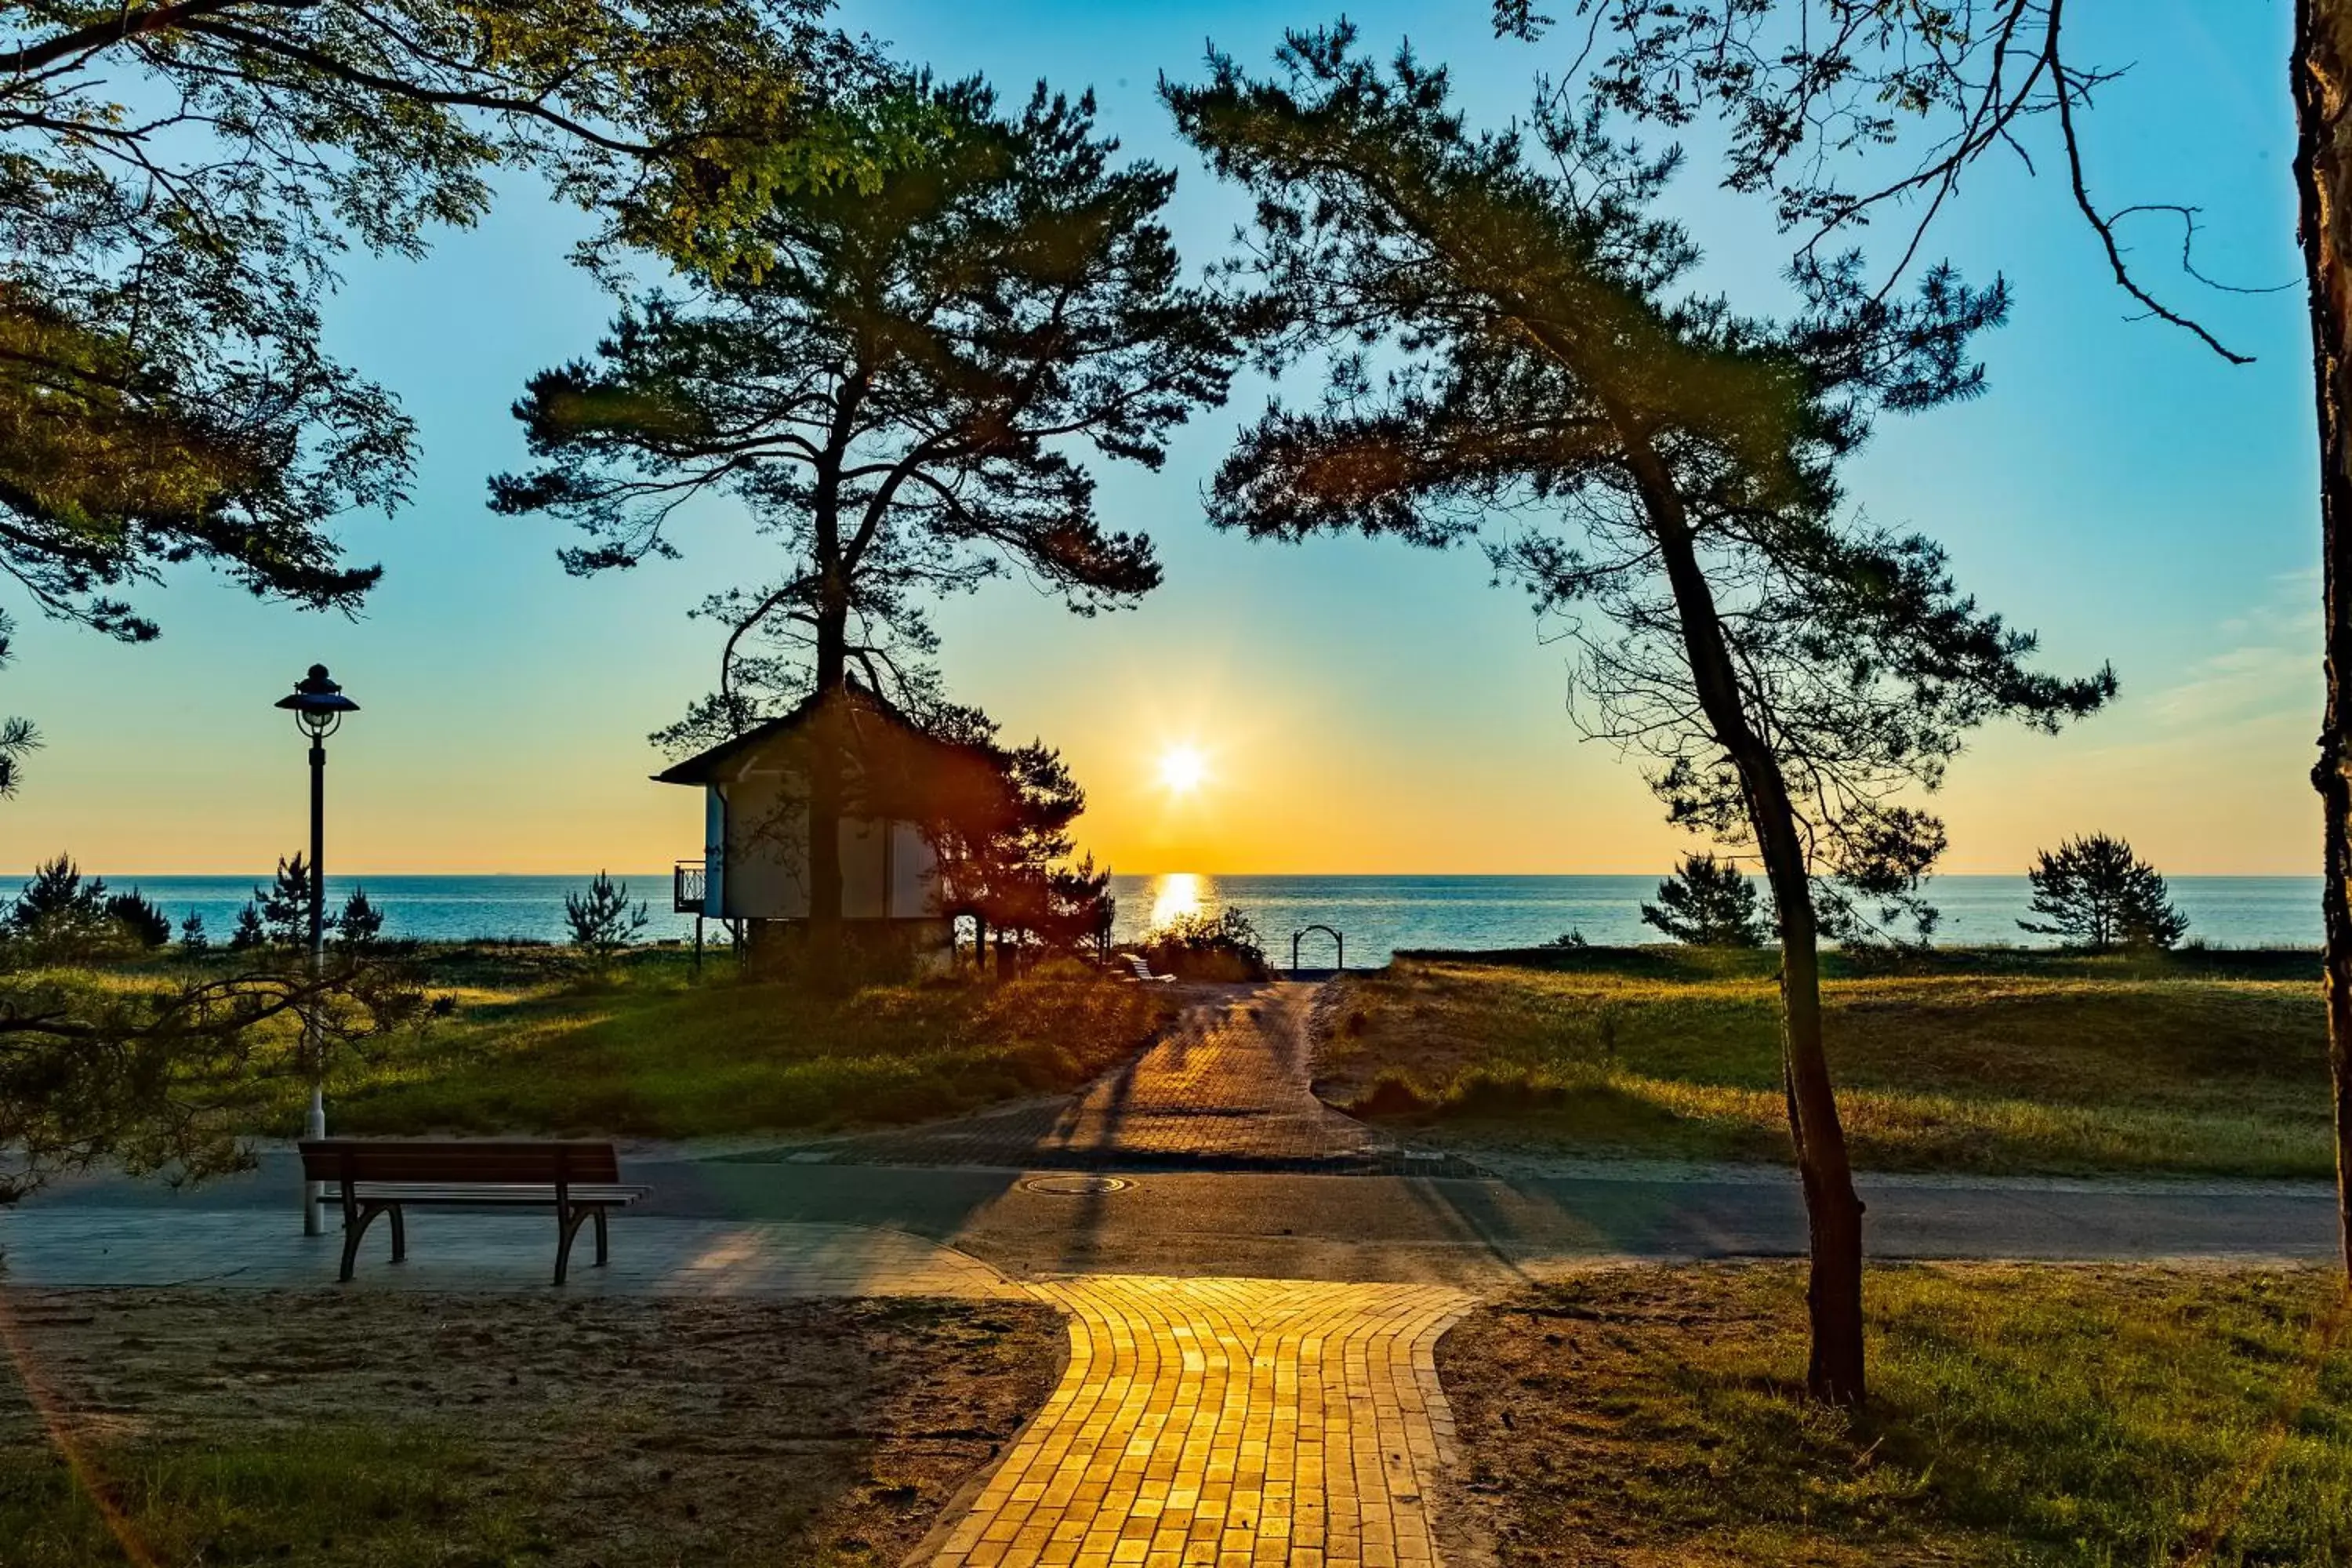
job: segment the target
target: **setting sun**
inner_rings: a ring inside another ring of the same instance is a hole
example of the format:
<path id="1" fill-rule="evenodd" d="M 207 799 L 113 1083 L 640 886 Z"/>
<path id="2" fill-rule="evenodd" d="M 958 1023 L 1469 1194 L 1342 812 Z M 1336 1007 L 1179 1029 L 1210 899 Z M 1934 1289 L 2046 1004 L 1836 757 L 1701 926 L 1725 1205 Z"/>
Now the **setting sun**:
<path id="1" fill-rule="evenodd" d="M 1190 793 L 1202 785 L 1208 776 L 1206 761 L 1198 750 L 1190 746 L 1175 746 L 1163 752 L 1160 764 L 1160 774 L 1162 784 L 1171 792 L 1179 794 Z"/>

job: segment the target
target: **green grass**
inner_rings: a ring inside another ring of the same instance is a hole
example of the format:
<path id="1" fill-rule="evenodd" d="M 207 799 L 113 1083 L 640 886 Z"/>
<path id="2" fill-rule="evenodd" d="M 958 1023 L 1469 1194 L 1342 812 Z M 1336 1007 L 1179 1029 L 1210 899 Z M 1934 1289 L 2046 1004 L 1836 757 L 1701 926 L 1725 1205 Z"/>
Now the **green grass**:
<path id="1" fill-rule="evenodd" d="M 789 985 L 709 978 L 698 984 L 677 954 L 645 953 L 608 985 L 587 990 L 506 963 L 441 970 L 461 983 L 431 987 L 456 1007 L 419 1037 L 401 1037 L 349 1062 L 331 1085 L 338 1127 L 357 1135 L 520 1130 L 668 1137 L 708 1136 L 917 1120 L 962 1112 L 1003 1099 L 1071 1089 L 1139 1047 L 1165 1019 L 1165 1000 L 1071 965 L 1052 965 L 1013 982 L 955 980 L 866 987 L 840 997 L 815 996 Z"/>
<path id="2" fill-rule="evenodd" d="M 1807 1404 L 1799 1394 L 1804 1356 L 1801 1273 L 1774 1265 L 1600 1271 L 1480 1310 L 1441 1342 L 1438 1359 L 1469 1456 L 1471 1489 L 1497 1501 L 1504 1559 L 1542 1568 L 1572 1563 L 1714 1564 L 1847 1563 L 2352 1564 L 2352 1339 L 2339 1277 L 2330 1271 L 1938 1266 L 1874 1269 L 1867 1287 L 1873 1397 L 1854 1416 Z"/>
<path id="3" fill-rule="evenodd" d="M 2170 960 L 2106 960 L 2001 952 L 1938 954 L 1924 973 L 1833 973 L 1824 984 L 1829 1056 L 1857 1164 L 1883 1170 L 2068 1173 L 2109 1172 L 2324 1177 L 2332 1172 L 2324 1019 L 2311 954 L 2191 954 Z M 1318 1088 L 1327 1100 L 1366 1114 L 1413 1118 L 1449 1136 L 1550 1152 L 1696 1159 L 1782 1159 L 1787 1148 L 1771 955 L 1642 950 L 1599 952 L 1521 963 L 1401 958 L 1388 971 L 1349 978 L 1324 1012 Z"/>
<path id="4" fill-rule="evenodd" d="M 373 1563 L 520 1562 L 545 1553 L 542 1534 L 503 1500 L 478 1486 L 478 1458 L 456 1428 L 417 1424 L 384 1428 L 341 1422 L 224 1441 L 144 1440 L 106 1447 L 102 1475 L 77 1469 L 58 1451 L 14 1446 L 0 1453 L 0 1562 L 62 1568 L 96 1568 L 125 1563 L 117 1527 L 156 1563 L 236 1563 L 319 1560 Z"/>

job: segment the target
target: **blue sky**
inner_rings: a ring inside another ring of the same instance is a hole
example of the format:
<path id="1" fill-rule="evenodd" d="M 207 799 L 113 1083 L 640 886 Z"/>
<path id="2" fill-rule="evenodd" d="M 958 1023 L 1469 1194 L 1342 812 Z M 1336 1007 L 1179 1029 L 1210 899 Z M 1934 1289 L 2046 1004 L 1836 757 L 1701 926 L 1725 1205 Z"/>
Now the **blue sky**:
<path id="1" fill-rule="evenodd" d="M 767 573 L 740 519 L 716 509 L 687 532 L 685 560 L 584 583 L 561 574 L 557 525 L 488 514 L 484 478 L 522 459 L 508 405 L 530 371 L 589 349 L 611 309 L 564 257 L 583 222 L 520 182 L 479 230 L 446 236 L 425 264 L 355 263 L 331 321 L 334 348 L 399 393 L 424 438 L 415 502 L 394 518 L 353 517 L 344 531 L 356 553 L 388 566 L 386 584 L 355 625 L 262 605 L 194 573 L 145 597 L 166 626 L 161 644 L 131 649 L 17 614 L 20 659 L 0 689 L 50 741 L 5 821 L 10 865 L 65 848 L 106 872 L 250 870 L 298 842 L 303 797 L 299 742 L 268 704 L 310 659 L 326 659 L 367 709 L 334 743 L 334 863 L 357 871 L 551 871 L 659 866 L 699 843 L 698 803 L 645 781 L 656 760 L 642 738 L 709 685 L 716 638 L 683 612 L 713 585 Z M 2057 739 L 1986 731 L 1944 792 L 1955 871 L 2016 871 L 2036 846 L 2093 828 L 2121 832 L 2176 872 L 2315 871 L 2317 816 L 2306 782 L 2319 697 L 2311 390 L 2303 293 L 2210 294 L 2172 270 L 2177 227 L 2128 230 L 2147 273 L 2258 361 L 2231 369 L 2177 331 L 2134 320 L 2058 184 L 1998 163 L 1980 170 L 1937 237 L 1969 274 L 2006 273 L 2018 294 L 2012 324 L 1986 342 L 1994 389 L 1976 404 L 1886 426 L 1850 472 L 1858 505 L 1945 541 L 1967 585 L 2043 637 L 2053 668 L 2116 664 L 2125 693 L 2112 711 Z M 1065 748 L 1094 798 L 1082 835 L 1125 870 L 1652 871 L 1682 849 L 1627 761 L 1575 735 L 1562 667 L 1514 595 L 1489 588 L 1482 562 L 1351 540 L 1276 549 L 1213 533 L 1201 520 L 1200 484 L 1266 389 L 1249 384 L 1183 434 L 1165 471 L 1100 469 L 1106 515 L 1160 542 L 1168 584 L 1135 612 L 1081 621 L 1010 582 L 943 607 L 944 659 L 957 694 Z M 2076 58 L 2132 66 L 2089 121 L 2092 184 L 2105 201 L 2197 204 L 2204 271 L 2248 286 L 2296 280 L 2284 0 L 2147 0 L 2074 20 Z M 1244 208 L 1176 146 L 1152 92 L 1159 75 L 1195 75 L 1205 41 L 1263 62 L 1281 29 L 1337 15 L 1247 5 L 897 4 L 840 15 L 946 75 L 980 70 L 1013 96 L 1036 79 L 1098 92 L 1105 128 L 1183 174 L 1170 218 L 1190 261 L 1213 260 Z M 1492 40 L 1481 1 L 1352 8 L 1368 39 L 1449 62 L 1474 112 L 1499 122 L 1566 47 Z M 1768 308 L 1788 247 L 1753 208 L 1713 190 L 1703 153 L 1671 198 L 1708 247 L 1707 283 Z M 1159 756 L 1175 743 L 1207 753 L 1211 784 L 1179 801 L 1156 786 Z"/>

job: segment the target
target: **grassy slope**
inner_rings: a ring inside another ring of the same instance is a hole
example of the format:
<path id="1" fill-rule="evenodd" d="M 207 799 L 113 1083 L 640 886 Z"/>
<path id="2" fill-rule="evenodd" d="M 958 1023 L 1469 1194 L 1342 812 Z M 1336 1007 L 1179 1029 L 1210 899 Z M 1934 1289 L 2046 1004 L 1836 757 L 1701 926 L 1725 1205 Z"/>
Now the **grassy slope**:
<path id="1" fill-rule="evenodd" d="M 671 955 L 647 954 L 612 986 L 586 991 L 509 972 L 458 976 L 455 1015 L 350 1067 L 334 1086 L 337 1126 L 356 1135 L 518 1130 L 678 1137 L 913 1120 L 951 1114 L 998 1100 L 1075 1087 L 1139 1047 L 1165 1018 L 1165 998 L 1066 965 L 1005 984 L 950 982 L 868 987 L 836 1000 L 813 998 L 787 986 L 713 979 L 697 986 Z"/>
<path id="2" fill-rule="evenodd" d="M 1868 1284 L 1874 1399 L 1858 1418 L 1804 1404 L 1801 1277 L 1792 1266 L 1601 1271 L 1479 1310 L 1442 1342 L 1437 1356 L 1469 1460 L 1469 1495 L 1488 1503 L 1506 1561 L 1533 1568 L 1595 1564 L 2173 1563 L 2352 1564 L 2352 1342 L 2340 1281 L 2327 1271 L 2184 1270 L 1948 1266 L 1875 1269 Z"/>
<path id="3" fill-rule="evenodd" d="M 2308 955 L 2241 955 L 2147 963 L 1985 953 L 1943 956 L 1929 973 L 1833 975 L 1825 985 L 1830 1057 L 1858 1163 L 1878 1169 L 2168 1172 L 2320 1177 L 2331 1173 L 2323 1013 Z M 1464 1138 L 1556 1150 L 1699 1158 L 1783 1158 L 1787 1142 L 1769 955 L 1677 953 L 1640 950 L 1516 963 L 1402 959 L 1388 972 L 1350 978 L 1325 1011 L 1318 1089 L 1328 1100 L 1369 1112 L 1428 1116 Z"/>

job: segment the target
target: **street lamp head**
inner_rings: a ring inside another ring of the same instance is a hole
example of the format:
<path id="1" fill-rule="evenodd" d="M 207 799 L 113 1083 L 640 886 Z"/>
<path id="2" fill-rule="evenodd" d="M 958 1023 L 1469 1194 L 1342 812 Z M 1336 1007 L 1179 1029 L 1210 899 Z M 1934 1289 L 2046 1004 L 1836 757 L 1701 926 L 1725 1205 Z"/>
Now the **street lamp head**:
<path id="1" fill-rule="evenodd" d="M 295 684 L 292 693 L 277 700 L 276 707 L 292 711 L 301 730 L 315 739 L 322 739 L 338 728 L 343 714 L 358 710 L 358 703 L 342 695 L 341 686 L 331 679 L 325 666 L 313 664 L 305 678 Z"/>

